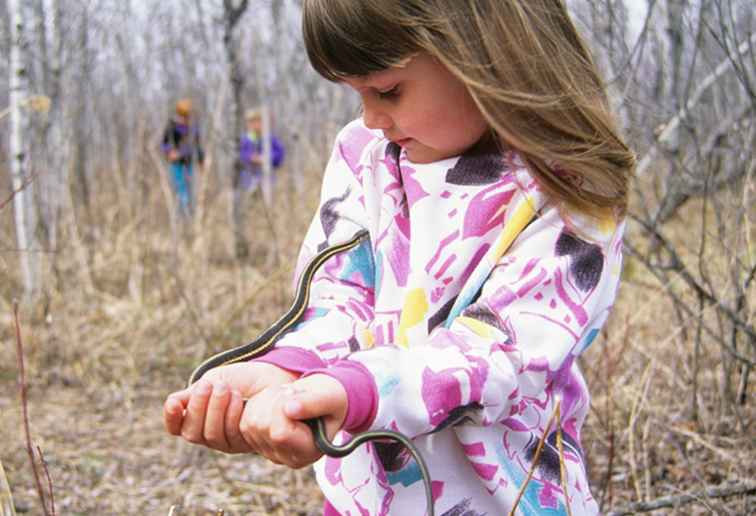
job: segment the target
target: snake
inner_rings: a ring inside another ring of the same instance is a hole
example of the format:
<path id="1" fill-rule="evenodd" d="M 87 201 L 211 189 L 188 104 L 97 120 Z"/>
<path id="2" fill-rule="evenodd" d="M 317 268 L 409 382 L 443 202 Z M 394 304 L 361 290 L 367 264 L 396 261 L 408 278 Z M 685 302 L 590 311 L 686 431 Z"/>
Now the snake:
<path id="1" fill-rule="evenodd" d="M 283 315 L 251 342 L 219 352 L 202 361 L 191 374 L 188 381 L 188 386 L 193 385 L 205 374 L 212 369 L 223 366 L 250 360 L 268 352 L 280 338 L 300 321 L 308 305 L 312 280 L 315 274 L 328 259 L 338 254 L 348 252 L 370 238 L 367 230 L 361 230 L 346 241 L 325 247 L 311 258 L 303 269 L 297 284 L 292 305 Z M 378 429 L 355 434 L 347 443 L 337 445 L 328 439 L 324 418 L 315 418 L 304 421 L 313 434 L 314 443 L 324 455 L 335 458 L 347 456 L 364 443 L 375 440 L 389 440 L 401 443 L 413 457 L 419 468 L 424 486 L 426 499 L 426 515 L 434 516 L 434 508 L 431 479 L 427 465 L 421 454 L 410 438 L 397 431 Z"/>

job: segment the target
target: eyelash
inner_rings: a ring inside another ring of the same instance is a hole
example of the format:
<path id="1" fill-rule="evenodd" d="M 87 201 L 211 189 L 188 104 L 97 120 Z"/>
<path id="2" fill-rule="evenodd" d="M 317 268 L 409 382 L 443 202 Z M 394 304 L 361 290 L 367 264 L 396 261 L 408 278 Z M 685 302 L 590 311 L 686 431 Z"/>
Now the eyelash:
<path id="1" fill-rule="evenodd" d="M 389 100 L 397 98 L 399 94 L 399 90 L 398 85 L 384 91 L 378 91 L 377 94 L 378 97 L 385 100 Z"/>

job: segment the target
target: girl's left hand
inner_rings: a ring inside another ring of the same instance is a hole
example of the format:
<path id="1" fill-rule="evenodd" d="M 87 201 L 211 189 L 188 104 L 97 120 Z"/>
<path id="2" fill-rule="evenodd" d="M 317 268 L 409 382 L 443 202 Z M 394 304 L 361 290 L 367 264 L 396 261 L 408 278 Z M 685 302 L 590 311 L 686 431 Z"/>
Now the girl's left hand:
<path id="1" fill-rule="evenodd" d="M 328 375 L 315 374 L 286 385 L 268 388 L 248 400 L 239 427 L 244 440 L 257 452 L 275 463 L 285 465 L 295 469 L 310 465 L 323 455 L 315 445 L 312 433 L 303 420 L 324 417 L 329 439 L 332 439 L 343 424 L 347 409 L 347 394 L 341 383 Z"/>

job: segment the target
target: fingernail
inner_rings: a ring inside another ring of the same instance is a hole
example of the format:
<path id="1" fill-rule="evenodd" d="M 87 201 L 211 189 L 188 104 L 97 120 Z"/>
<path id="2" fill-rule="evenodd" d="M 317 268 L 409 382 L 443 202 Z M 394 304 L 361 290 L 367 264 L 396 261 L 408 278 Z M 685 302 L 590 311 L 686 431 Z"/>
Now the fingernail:
<path id="1" fill-rule="evenodd" d="M 204 382 L 203 382 L 195 384 L 193 390 L 194 394 L 204 395 L 209 393 L 212 387 L 210 383 Z"/>
<path id="2" fill-rule="evenodd" d="M 297 415 L 302 409 L 302 403 L 297 400 L 289 400 L 285 405 L 284 409 L 287 414 L 292 415 Z"/>

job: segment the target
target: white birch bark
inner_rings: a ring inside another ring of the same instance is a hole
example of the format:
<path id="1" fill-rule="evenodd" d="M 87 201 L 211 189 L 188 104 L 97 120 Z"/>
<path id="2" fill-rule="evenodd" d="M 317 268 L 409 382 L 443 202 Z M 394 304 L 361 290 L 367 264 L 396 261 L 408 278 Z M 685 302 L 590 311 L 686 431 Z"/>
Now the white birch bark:
<path id="1" fill-rule="evenodd" d="M 274 182 L 271 158 L 271 141 L 272 135 L 271 118 L 270 107 L 266 102 L 261 109 L 262 133 L 262 151 L 263 155 L 262 170 L 262 189 L 263 199 L 268 209 L 273 205 L 273 186 Z"/>
<path id="2" fill-rule="evenodd" d="M 10 134 L 9 149 L 12 186 L 15 193 L 13 200 L 17 245 L 25 298 L 32 299 L 39 293 L 39 250 L 33 234 L 36 226 L 33 189 L 28 166 L 28 142 L 26 136 L 28 125 L 28 71 L 26 67 L 26 51 L 28 44 L 24 32 L 23 8 L 19 0 L 9 0 L 7 5 L 11 23 L 9 94 L 10 114 Z"/>
<path id="3" fill-rule="evenodd" d="M 63 187 L 66 183 L 65 175 L 67 170 L 66 142 L 64 141 L 62 125 L 64 121 L 61 103 L 62 94 L 61 89 L 62 71 L 61 66 L 63 43 L 61 28 L 62 10 L 59 0 L 52 0 L 49 8 L 51 13 L 49 27 L 51 46 L 48 50 L 47 38 L 48 32 L 45 22 L 48 14 L 44 1 L 38 0 L 35 11 L 38 43 L 38 51 L 40 55 L 38 76 L 42 78 L 41 85 L 41 93 L 49 99 L 49 110 L 45 113 L 38 113 L 37 130 L 37 140 L 33 148 L 36 164 L 31 167 L 40 170 L 36 183 L 38 197 L 40 222 L 46 237 L 45 245 L 51 250 L 56 250 L 58 242 L 58 222 L 63 201 Z M 55 260 L 56 255 L 54 252 L 51 256 Z"/>

